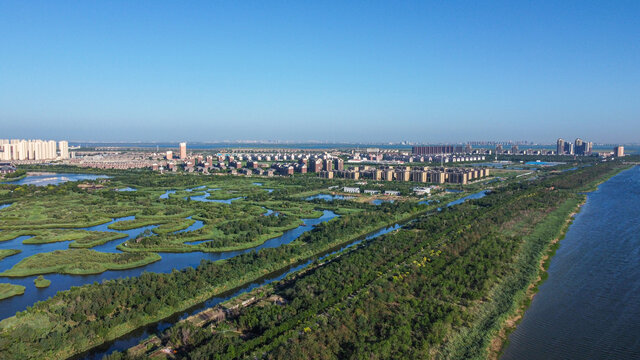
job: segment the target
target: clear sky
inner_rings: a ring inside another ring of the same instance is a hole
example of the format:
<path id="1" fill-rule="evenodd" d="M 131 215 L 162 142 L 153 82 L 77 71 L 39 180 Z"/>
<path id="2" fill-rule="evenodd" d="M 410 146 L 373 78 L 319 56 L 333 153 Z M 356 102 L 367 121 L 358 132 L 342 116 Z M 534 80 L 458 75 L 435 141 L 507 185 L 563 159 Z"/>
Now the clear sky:
<path id="1" fill-rule="evenodd" d="M 338 1 L 17 1 L 0 0 L 0 138 L 64 138 L 72 140 L 122 141 L 214 141 L 244 139 L 266 140 L 397 141 L 439 142 L 477 140 L 529 140 L 552 143 L 558 136 L 570 139 L 580 137 L 599 142 L 640 142 L 640 1 Z"/>

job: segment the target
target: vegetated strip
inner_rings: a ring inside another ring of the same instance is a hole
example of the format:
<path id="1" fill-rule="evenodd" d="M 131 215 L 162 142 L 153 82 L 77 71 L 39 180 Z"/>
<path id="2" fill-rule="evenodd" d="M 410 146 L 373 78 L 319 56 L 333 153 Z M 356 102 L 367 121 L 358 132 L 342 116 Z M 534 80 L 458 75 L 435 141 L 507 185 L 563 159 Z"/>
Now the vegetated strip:
<path id="1" fill-rule="evenodd" d="M 17 254 L 21 252 L 21 250 L 15 249 L 0 249 L 0 260 L 1 260 L 7 257 Z"/>

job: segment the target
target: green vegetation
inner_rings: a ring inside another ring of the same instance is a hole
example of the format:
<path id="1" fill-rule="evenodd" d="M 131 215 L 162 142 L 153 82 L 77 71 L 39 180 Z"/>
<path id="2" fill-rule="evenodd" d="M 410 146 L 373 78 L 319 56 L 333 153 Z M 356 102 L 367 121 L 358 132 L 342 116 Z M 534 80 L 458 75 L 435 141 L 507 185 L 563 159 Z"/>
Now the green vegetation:
<path id="1" fill-rule="evenodd" d="M 266 179 L 263 187 L 251 184 L 256 179 L 150 174 L 136 171 L 115 174 L 110 186 L 132 186 L 137 192 L 120 193 L 110 190 L 83 191 L 71 185 L 17 190 L 0 196 L 0 201 L 15 202 L 0 215 L 0 234 L 37 228 L 50 230 L 109 219 L 134 214 L 135 220 L 122 223 L 125 228 L 148 224 L 161 225 L 120 247 L 125 253 L 105 254 L 90 250 L 67 250 L 31 256 L 1 275 L 20 276 L 57 272 L 78 274 L 100 272 L 108 268 L 126 268 L 158 259 L 157 251 L 211 251 L 252 246 L 299 223 L 303 218 L 321 215 L 319 209 L 329 209 L 342 215 L 305 233 L 290 244 L 247 253 L 219 262 L 204 261 L 195 269 L 189 268 L 169 273 L 145 273 L 138 277 L 113 280 L 71 288 L 0 322 L 0 351 L 7 359 L 66 358 L 202 302 L 208 298 L 315 257 L 383 227 L 415 219 L 402 230 L 375 239 L 313 265 L 304 272 L 268 288 L 265 294 L 284 301 L 259 300 L 258 305 L 236 308 L 224 322 L 199 327 L 184 322 L 162 334 L 159 344 L 176 350 L 179 358 L 343 358 L 387 358 L 482 357 L 491 338 L 516 306 L 520 292 L 525 291 L 552 236 L 558 236 L 557 220 L 581 198 L 575 191 L 620 169 L 617 162 L 589 166 L 564 173 L 540 172 L 538 179 L 521 181 L 514 177 L 492 185 L 494 190 L 484 198 L 436 211 L 437 205 L 419 205 L 414 197 L 377 206 L 353 201 L 304 201 L 299 194 L 326 189 L 328 181 L 311 177 Z M 183 189 L 202 186 L 246 199 L 229 204 L 188 201 L 178 197 L 158 198 L 167 189 Z M 186 215 L 205 224 L 199 230 L 175 234 L 174 229 L 186 229 Z M 49 204 L 70 200 L 69 210 L 55 216 Z M 442 201 L 466 194 L 442 194 L 434 196 Z M 279 216 L 264 216 L 265 208 L 279 212 Z M 202 244 L 188 245 L 194 240 L 212 240 Z M 468 333 L 472 342 L 458 340 Z M 123 358 L 129 355 L 115 353 L 111 358 Z M 264 187 L 276 189 L 268 194 Z"/>
<path id="2" fill-rule="evenodd" d="M 0 276 L 15 277 L 22 277 L 41 274 L 56 273 L 81 275 L 101 273 L 108 270 L 117 270 L 128 269 L 146 265 L 161 259 L 158 254 L 150 253 L 146 254 L 130 253 L 103 253 L 92 250 L 84 249 L 75 249 L 73 250 L 59 250 L 48 253 L 44 253 L 36 254 L 22 260 L 10 269 L 1 273 Z"/>
<path id="3" fill-rule="evenodd" d="M 0 283 L 0 300 L 1 300 L 15 296 L 24 294 L 26 288 L 24 286 L 11 284 L 7 283 Z"/>
<path id="4" fill-rule="evenodd" d="M 21 250 L 13 249 L 0 249 L 0 260 L 1 260 L 7 257 L 17 254 L 21 252 Z"/>
<path id="5" fill-rule="evenodd" d="M 320 225 L 306 233 L 289 245 L 243 254 L 224 261 L 214 262 L 203 261 L 197 269 L 187 269 L 166 274 L 145 273 L 139 277 L 107 281 L 101 284 L 92 284 L 57 293 L 53 298 L 36 304 L 27 311 L 0 322 L 0 350 L 11 358 L 23 356 L 27 358 L 52 357 L 67 357 L 122 335 L 144 324 L 154 322 L 204 301 L 214 295 L 236 287 L 282 269 L 362 236 L 373 230 L 392 224 L 397 220 L 408 220 L 428 207 L 407 203 L 374 208 L 384 210 L 342 217 Z M 36 344 L 22 341 L 19 346 L 14 342 L 22 331 L 34 332 L 34 339 L 47 339 Z M 50 325 L 44 326 L 41 321 L 44 317 Z M 80 337 L 73 335 L 78 333 L 85 334 Z M 9 348 L 2 347 L 5 343 Z"/>
<path id="6" fill-rule="evenodd" d="M 41 275 L 34 279 L 34 283 L 37 289 L 38 288 L 46 288 L 50 286 L 51 282 L 50 280 L 46 279 Z"/>
<path id="7" fill-rule="evenodd" d="M 541 259 L 552 240 L 561 236 L 569 215 L 584 198 L 574 190 L 547 186 L 572 181 L 572 177 L 586 176 L 592 179 L 615 170 L 615 166 L 604 166 L 594 170 L 585 170 L 560 177 L 551 176 L 536 183 L 514 184 L 480 199 L 428 216 L 422 216 L 405 230 L 373 240 L 366 245 L 321 264 L 260 294 L 256 304 L 237 308 L 223 321 L 196 325 L 183 321 L 160 336 L 156 347 L 178 350 L 177 358 L 211 358 L 224 359 L 247 358 L 285 359 L 296 358 L 486 358 L 488 344 L 521 299 L 529 284 L 537 278 Z M 130 358 L 127 353 L 110 355 L 109 359 Z M 271 298 L 284 299 L 276 303 Z"/>
<path id="8" fill-rule="evenodd" d="M 165 234 L 187 229 L 189 227 L 195 223 L 195 220 L 191 219 L 184 219 L 180 218 L 170 222 L 160 225 L 152 230 L 155 234 Z"/>

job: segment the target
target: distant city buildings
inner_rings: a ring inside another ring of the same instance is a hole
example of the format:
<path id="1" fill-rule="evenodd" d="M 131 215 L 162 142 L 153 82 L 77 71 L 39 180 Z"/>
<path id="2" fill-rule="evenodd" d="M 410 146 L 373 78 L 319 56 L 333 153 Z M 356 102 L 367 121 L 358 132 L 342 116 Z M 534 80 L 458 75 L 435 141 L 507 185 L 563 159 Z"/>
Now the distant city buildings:
<path id="1" fill-rule="evenodd" d="M 0 160 L 5 161 L 20 161 L 33 160 L 37 161 L 44 160 L 69 159 L 69 148 L 67 140 L 58 142 L 52 140 L 44 141 L 45 140 L 0 139 Z"/>
<path id="2" fill-rule="evenodd" d="M 585 141 L 577 137 L 574 143 L 568 142 L 561 138 L 558 138 L 556 146 L 556 155 L 580 155 L 585 156 L 592 155 L 593 143 Z"/>
<path id="3" fill-rule="evenodd" d="M 412 146 L 412 153 L 416 155 L 428 155 L 449 154 L 459 154 L 464 153 L 464 147 L 460 145 L 437 145 L 433 146 Z"/>
<path id="4" fill-rule="evenodd" d="M 186 142 L 182 142 L 179 144 L 180 154 L 180 159 L 183 160 L 187 158 L 187 144 Z"/>
<path id="5" fill-rule="evenodd" d="M 624 146 L 619 145 L 619 146 L 614 147 L 614 156 L 619 157 L 623 157 L 624 155 Z"/>
<path id="6" fill-rule="evenodd" d="M 377 168 L 372 166 L 362 166 L 348 170 L 336 171 L 330 171 L 324 170 L 319 173 L 319 177 L 330 179 L 337 177 L 356 180 L 361 179 L 371 179 L 377 181 L 388 181 L 433 183 L 442 184 L 446 183 L 465 184 L 475 180 L 489 176 L 489 168 L 474 168 L 456 167 L 452 168 L 438 167 L 433 168 L 427 167 L 412 167 L 406 166 Z"/>

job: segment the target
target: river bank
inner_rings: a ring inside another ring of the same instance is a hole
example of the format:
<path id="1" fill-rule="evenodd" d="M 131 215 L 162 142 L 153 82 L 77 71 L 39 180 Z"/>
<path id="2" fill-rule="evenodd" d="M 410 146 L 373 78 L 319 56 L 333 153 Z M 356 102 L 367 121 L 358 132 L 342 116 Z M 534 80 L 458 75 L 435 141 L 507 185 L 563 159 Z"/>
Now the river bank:
<path id="1" fill-rule="evenodd" d="M 547 269 L 548 279 L 542 282 L 536 295 L 503 348 L 502 359 L 553 359 L 581 358 L 586 359 L 623 359 L 640 358 L 640 344 L 637 337 L 638 331 L 637 315 L 640 311 L 640 298 L 637 290 L 640 285 L 640 268 L 637 261 L 640 250 L 637 235 L 640 231 L 640 224 L 637 220 L 640 215 L 640 166 L 622 172 L 599 185 L 598 190 L 588 194 L 588 199 L 574 219 Z"/>
<path id="2" fill-rule="evenodd" d="M 516 310 L 504 320 L 503 324 L 491 341 L 489 346 L 487 359 L 494 360 L 499 359 L 508 343 L 508 337 L 515 329 L 538 292 L 538 288 L 547 278 L 547 272 L 550 262 L 558 247 L 560 242 L 565 236 L 574 218 L 586 201 L 586 197 L 574 207 L 574 211 L 568 214 L 565 221 L 560 230 L 559 236 L 552 239 L 547 246 L 543 256 L 538 262 L 538 274 L 536 278 L 527 288 L 525 292 L 520 299 L 514 298 L 514 303 L 519 303 Z"/>
<path id="3" fill-rule="evenodd" d="M 548 278 L 548 270 L 552 259 L 571 226 L 575 218 L 587 201 L 587 196 L 583 193 L 588 192 L 596 191 L 600 185 L 606 182 L 623 171 L 630 167 L 617 169 L 601 177 L 582 187 L 581 199 L 574 207 L 573 211 L 567 213 L 564 222 L 560 227 L 558 236 L 552 238 L 541 253 L 541 257 L 537 262 L 537 273 L 533 280 L 528 285 L 525 291 L 514 298 L 514 309 L 506 314 L 506 318 L 491 340 L 488 349 L 488 359 L 496 360 L 501 357 L 509 343 L 509 335 L 514 332 L 522 320 L 527 310 L 531 305 L 534 298 L 539 292 L 539 288 Z"/>

